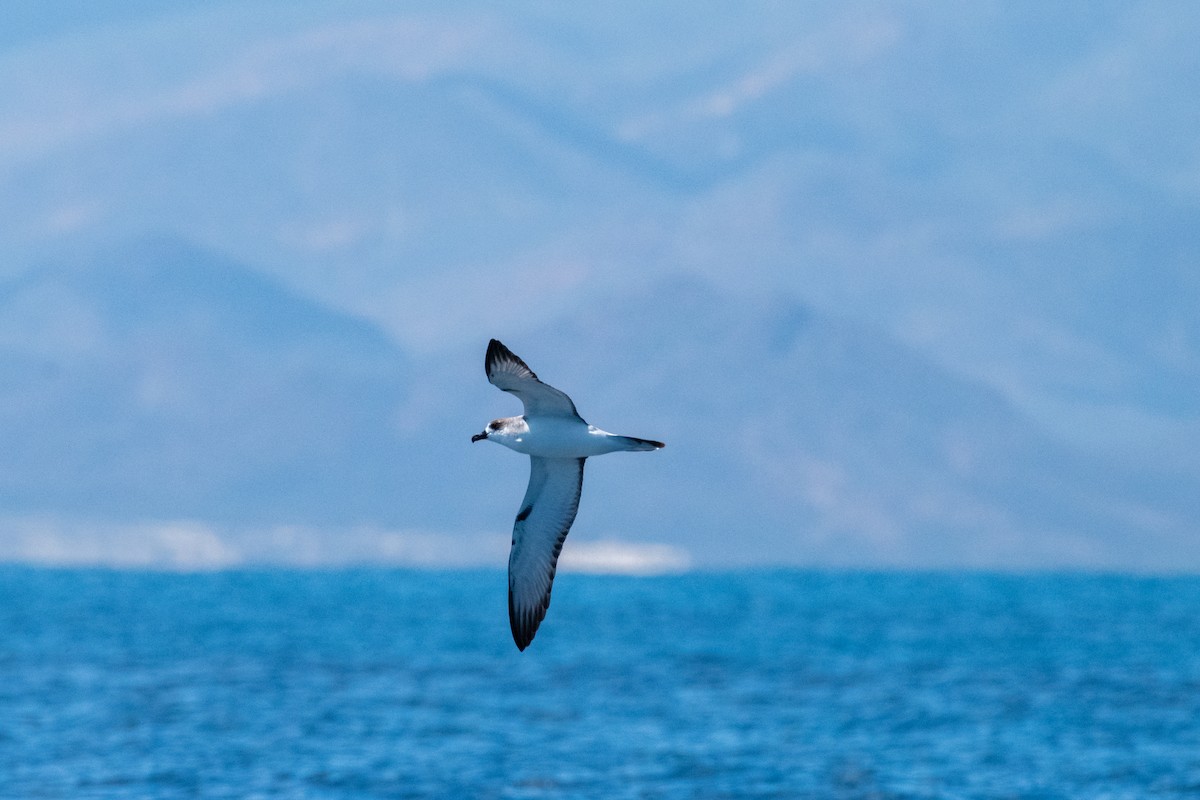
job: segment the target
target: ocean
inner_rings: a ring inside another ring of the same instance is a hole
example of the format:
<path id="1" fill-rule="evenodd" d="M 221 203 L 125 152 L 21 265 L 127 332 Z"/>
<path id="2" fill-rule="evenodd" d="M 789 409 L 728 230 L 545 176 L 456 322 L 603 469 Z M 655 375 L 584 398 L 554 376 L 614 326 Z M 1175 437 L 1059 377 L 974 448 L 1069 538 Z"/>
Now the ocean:
<path id="1" fill-rule="evenodd" d="M 1200 579 L 1079 575 L 899 574 L 800 571 L 694 574 L 647 578 L 560 574 L 549 616 L 529 650 L 519 654 L 509 637 L 503 572 L 321 571 L 234 571 L 196 574 L 0 567 L 0 797 L 15 798 L 1155 798 L 1200 796 Z"/>

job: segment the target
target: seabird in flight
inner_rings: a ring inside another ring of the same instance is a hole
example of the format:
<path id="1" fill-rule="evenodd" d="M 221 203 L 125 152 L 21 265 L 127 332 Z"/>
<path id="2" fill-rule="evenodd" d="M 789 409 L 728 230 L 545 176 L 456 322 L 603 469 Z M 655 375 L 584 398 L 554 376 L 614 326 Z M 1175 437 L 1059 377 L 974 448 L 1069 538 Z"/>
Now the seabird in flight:
<path id="1" fill-rule="evenodd" d="M 524 415 L 493 420 L 471 441 L 489 440 L 530 456 L 531 466 L 529 485 L 515 519 L 509 562 L 508 608 L 512 634 L 517 647 L 522 651 L 530 644 L 548 609 L 557 560 L 578 508 L 586 458 L 618 451 L 653 451 L 665 446 L 662 442 L 608 433 L 582 420 L 569 396 L 541 381 L 527 365 L 500 342 L 492 338 L 485 354 L 485 371 L 491 384 L 518 397 L 524 405 Z"/>

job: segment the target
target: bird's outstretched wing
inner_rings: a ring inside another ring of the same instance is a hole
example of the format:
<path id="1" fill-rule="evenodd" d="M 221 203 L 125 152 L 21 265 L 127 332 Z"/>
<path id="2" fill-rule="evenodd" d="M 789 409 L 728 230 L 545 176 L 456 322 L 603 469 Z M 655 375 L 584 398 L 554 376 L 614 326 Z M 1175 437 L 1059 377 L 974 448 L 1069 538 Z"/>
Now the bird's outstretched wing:
<path id="1" fill-rule="evenodd" d="M 504 391 L 512 393 L 523 402 L 525 416 L 556 416 L 579 417 L 574 404 L 566 394 L 540 381 L 532 370 L 525 363 L 498 340 L 491 339 L 485 357 L 485 369 L 489 382 Z"/>
<path id="2" fill-rule="evenodd" d="M 585 458 L 554 459 L 531 457 L 531 472 L 527 491 L 515 521 L 509 563 L 509 587 L 508 602 L 510 623 L 514 641 L 520 650 L 524 650 L 532 640 L 548 609 L 557 562 L 563 543 L 576 516 L 581 491 Z"/>

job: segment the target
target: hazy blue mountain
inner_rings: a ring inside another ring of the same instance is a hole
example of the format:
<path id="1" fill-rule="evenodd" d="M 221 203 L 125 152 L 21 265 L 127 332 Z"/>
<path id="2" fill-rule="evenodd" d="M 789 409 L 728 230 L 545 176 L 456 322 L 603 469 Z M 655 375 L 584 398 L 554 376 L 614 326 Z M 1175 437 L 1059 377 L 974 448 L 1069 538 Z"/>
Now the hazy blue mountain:
<path id="1" fill-rule="evenodd" d="M 567 373 L 564 381 L 587 386 L 590 398 L 575 397 L 585 417 L 592 402 L 625 423 L 616 427 L 665 438 L 667 469 L 639 461 L 622 467 L 616 484 L 632 469 L 643 492 L 620 507 L 593 511 L 601 519 L 636 508 L 665 527 L 678 523 L 699 550 L 736 561 L 766 544 L 787 560 L 817 559 L 839 562 L 1036 565 L 1120 563 L 1164 566 L 1200 556 L 1189 531 L 1200 510 L 1196 483 L 1102 460 L 1051 437 L 989 387 L 963 379 L 879 331 L 787 301 L 735 302 L 700 284 L 686 281 L 662 284 L 655 293 L 603 303 L 537 334 L 532 342 L 553 342 L 542 377 Z M 662 497 L 673 498 L 668 511 L 662 509 Z"/>
<path id="2" fill-rule="evenodd" d="M 410 389 L 411 369 L 403 354 L 372 326 L 330 311 L 290 293 L 272 281 L 210 253 L 160 239 L 121 249 L 85 265 L 35 271 L 0 288 L 0 366 L 5 400 L 0 409 L 5 445 L 0 456 L 1 495 L 8 511 L 53 511 L 122 518 L 194 516 L 236 520 L 345 519 L 377 507 L 379 497 L 394 492 L 396 438 L 391 416 Z"/>
<path id="3" fill-rule="evenodd" d="M 616 455 L 592 461 L 576 539 L 665 543 L 682 548 L 700 563 L 805 563 L 1176 566 L 1200 563 L 1200 548 L 1188 542 L 1188 522 L 1198 511 L 1185 488 L 1085 456 L 1047 436 L 988 387 L 961 379 L 881 332 L 786 300 L 733 301 L 694 278 L 681 278 L 581 307 L 530 335 L 503 338 L 547 380 L 571 392 L 585 418 L 609 430 L 665 439 L 669 448 L 651 456 Z M 0 292 L 0 439 L 0 494 L 8 513 L 54 515 L 101 521 L 196 520 L 232 533 L 242 549 L 270 559 L 288 555 L 254 540 L 254 530 L 294 525 L 328 532 L 323 547 L 336 554 L 338 532 L 359 526 L 438 534 L 450 550 L 487 532 L 502 544 L 527 476 L 526 459 L 493 446 L 468 443 L 488 419 L 519 411 L 519 403 L 485 383 L 481 341 L 443 356 L 413 360 L 369 323 L 322 307 L 221 256 L 168 239 L 122 247 L 82 266 L 33 270 Z M 371 545 L 347 539 L 345 547 L 370 560 Z"/>
<path id="4" fill-rule="evenodd" d="M 879 327 L 952 369 L 989 384 L 1063 435 L 1198 473 L 1200 350 L 1197 216 L 1200 204 L 1194 95 L 1200 81 L 1195 47 L 1200 15 L 1185 1 L 1140 8 L 1117 2 L 994 7 L 849 3 L 757 4 L 699 14 L 687 3 L 601 10 L 516 3 L 503 17 L 472 1 L 395 9 L 379 2 L 155 7 L 103 5 L 66 28 L 26 3 L 17 7 L 26 31 L 0 59 L 0 100 L 9 112 L 0 134 L 0 253 L 14 268 L 43 252 L 167 230 L 262 266 L 290 286 L 376 322 L 408 344 L 430 351 L 476 339 L 496 324 L 536 326 L 556 317 L 583 283 L 616 291 L 665 274 L 693 272 L 736 292 L 785 289 L 818 309 Z M 497 271 L 548 285 L 548 296 L 514 314 L 479 291 Z"/>
<path id="5" fill-rule="evenodd" d="M 703 560 L 1171 564 L 1194 557 L 1183 533 L 1200 519 L 1200 272 L 1200 111 L 1200 13 L 1188 2 L 994 5 L 759 2 L 721 10 L 680 3 L 594 7 L 464 2 L 396 6 L 383 2 L 71 4 L 71 13 L 20 0 L 0 41 L 0 247 L 3 419 L 12 447 L 0 456 L 0 496 L 13 514 L 52 510 L 130 518 L 183 516 L 245 524 L 376 525 L 478 534 L 523 487 L 522 468 L 496 474 L 500 453 L 444 446 L 443 435 L 467 436 L 506 399 L 479 382 L 478 349 L 496 333 L 588 403 L 624 416 L 595 423 L 684 443 L 652 458 L 596 463 L 588 478 L 616 488 L 630 469 L 645 496 L 592 510 L 597 532 L 689 542 Z M 709 445 L 688 437 L 697 424 L 727 419 Z M 591 355 L 610 346 L 624 372 Z"/>

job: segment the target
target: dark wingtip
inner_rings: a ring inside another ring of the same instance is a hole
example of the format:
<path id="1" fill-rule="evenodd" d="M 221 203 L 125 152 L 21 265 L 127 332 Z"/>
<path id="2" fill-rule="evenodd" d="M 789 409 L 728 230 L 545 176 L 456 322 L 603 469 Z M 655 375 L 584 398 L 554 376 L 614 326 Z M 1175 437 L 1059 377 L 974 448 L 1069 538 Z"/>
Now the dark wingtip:
<path id="1" fill-rule="evenodd" d="M 521 358 L 517 356 L 499 340 L 492 338 L 489 343 L 485 356 L 485 371 L 490 381 L 494 366 L 502 362 L 512 362 L 528 372 L 533 379 L 537 381 L 537 376 Z"/>
<path id="2" fill-rule="evenodd" d="M 540 626 L 542 620 L 535 615 L 527 614 L 523 616 L 517 614 L 510 599 L 510 626 L 514 642 L 520 651 L 524 651 L 533 641 Z M 543 617 L 546 611 L 542 610 Z"/>
<path id="3" fill-rule="evenodd" d="M 486 352 L 485 359 L 485 373 L 490 375 L 492 365 L 507 349 L 499 340 L 492 338 L 489 342 Z"/>
<path id="4" fill-rule="evenodd" d="M 518 650 L 522 652 L 526 649 L 533 639 L 538 626 L 533 624 L 532 629 L 520 619 L 513 602 L 513 595 L 510 587 L 508 595 L 508 603 L 511 633 Z"/>

